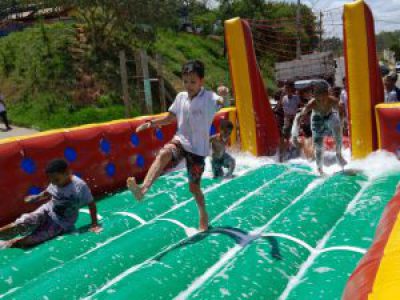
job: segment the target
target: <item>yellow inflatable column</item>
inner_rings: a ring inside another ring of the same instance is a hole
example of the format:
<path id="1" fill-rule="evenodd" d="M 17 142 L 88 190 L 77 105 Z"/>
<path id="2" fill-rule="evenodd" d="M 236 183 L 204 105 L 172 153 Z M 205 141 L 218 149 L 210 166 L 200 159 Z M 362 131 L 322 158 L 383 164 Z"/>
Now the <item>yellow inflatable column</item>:
<path id="1" fill-rule="evenodd" d="M 247 151 L 257 156 L 268 155 L 272 155 L 276 152 L 279 141 L 279 132 L 275 118 L 273 114 L 256 59 L 252 39 L 251 31 L 247 22 L 238 18 L 225 21 L 225 33 L 228 52 L 233 89 L 236 103 L 240 132 L 242 150 Z"/>
<path id="2" fill-rule="evenodd" d="M 357 1 L 353 3 L 345 4 L 344 11 L 344 23 L 345 55 L 349 104 L 349 114 L 352 154 L 353 158 L 362 158 L 377 149 L 376 123 L 374 111 L 375 105 L 383 101 L 383 90 L 382 81 L 380 77 L 378 61 L 377 58 L 373 19 L 370 9 L 363 1 Z"/>

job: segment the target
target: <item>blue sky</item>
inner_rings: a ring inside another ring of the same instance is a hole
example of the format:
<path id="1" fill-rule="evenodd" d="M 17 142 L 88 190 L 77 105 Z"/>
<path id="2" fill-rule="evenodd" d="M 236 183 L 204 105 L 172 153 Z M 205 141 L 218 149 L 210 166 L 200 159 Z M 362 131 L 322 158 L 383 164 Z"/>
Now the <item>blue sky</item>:
<path id="1" fill-rule="evenodd" d="M 400 0 L 364 0 L 370 7 L 373 13 L 375 20 L 375 26 L 376 32 L 384 31 L 400 30 Z M 333 24 L 339 24 L 341 20 L 341 13 L 342 9 L 340 9 L 345 3 L 349 3 L 354 1 L 344 0 L 301 0 L 301 2 L 313 8 L 314 12 L 326 11 L 327 17 L 326 22 Z M 286 2 L 292 2 L 297 3 L 297 0 L 286 0 Z"/>

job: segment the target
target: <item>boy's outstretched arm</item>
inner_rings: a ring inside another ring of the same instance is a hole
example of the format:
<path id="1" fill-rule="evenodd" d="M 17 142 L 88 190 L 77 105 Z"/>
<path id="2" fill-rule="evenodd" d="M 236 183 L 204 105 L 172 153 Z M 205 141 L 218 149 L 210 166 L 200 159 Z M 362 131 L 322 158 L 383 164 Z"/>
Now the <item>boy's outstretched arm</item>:
<path id="1" fill-rule="evenodd" d="M 92 223 L 91 226 L 91 228 L 89 230 L 93 232 L 98 233 L 102 231 L 102 229 L 98 222 L 97 213 L 97 208 L 95 202 L 92 202 L 88 204 L 90 214 Z"/>
<path id="2" fill-rule="evenodd" d="M 26 203 L 35 203 L 41 201 L 47 200 L 49 199 L 51 195 L 45 190 L 40 193 L 36 195 L 25 196 L 24 201 Z"/>
<path id="3" fill-rule="evenodd" d="M 166 116 L 149 121 L 146 122 L 142 124 L 136 128 L 136 132 L 139 132 L 149 128 L 167 125 L 171 123 L 176 120 L 176 117 L 174 113 L 170 112 L 168 112 Z"/>
<path id="4" fill-rule="evenodd" d="M 315 104 L 315 99 L 314 99 L 310 101 L 309 101 L 303 108 L 300 113 L 301 117 L 304 117 L 305 116 L 314 108 Z"/>

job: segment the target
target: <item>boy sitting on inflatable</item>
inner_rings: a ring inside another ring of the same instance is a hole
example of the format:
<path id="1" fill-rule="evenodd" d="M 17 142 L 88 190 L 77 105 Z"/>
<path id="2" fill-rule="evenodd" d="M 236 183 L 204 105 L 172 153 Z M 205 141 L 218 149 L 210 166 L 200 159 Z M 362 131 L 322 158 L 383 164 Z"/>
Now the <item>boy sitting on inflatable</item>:
<path id="1" fill-rule="evenodd" d="M 224 176 L 223 168 L 227 168 L 228 170 L 225 176 L 228 178 L 233 177 L 233 172 L 235 168 L 235 159 L 230 155 L 226 152 L 226 147 L 233 129 L 233 125 L 231 121 L 227 120 L 221 120 L 220 127 L 220 133 L 213 135 L 210 139 L 212 150 L 212 158 L 211 162 L 214 179 L 215 178 Z"/>
<path id="2" fill-rule="evenodd" d="M 50 183 L 46 190 L 39 194 L 26 197 L 24 202 L 29 203 L 50 199 L 50 201 L 42 205 L 34 211 L 28 214 L 24 214 L 14 222 L 1 228 L 0 229 L 0 238 L 4 239 L 6 238 L 11 239 L 6 241 L 0 241 L 0 248 L 17 247 L 23 248 L 33 246 L 56 237 L 57 236 L 70 231 L 74 229 L 74 225 L 78 217 L 80 207 L 85 205 L 89 206 L 90 213 L 92 222 L 90 230 L 94 232 L 100 232 L 102 228 L 98 225 L 97 214 L 97 210 L 90 190 L 86 183 L 76 176 L 72 175 L 67 163 L 61 159 L 57 159 L 50 162 L 46 168 L 46 173 L 49 179 Z M 14 237 L 18 235 L 26 235 L 23 237 Z"/>

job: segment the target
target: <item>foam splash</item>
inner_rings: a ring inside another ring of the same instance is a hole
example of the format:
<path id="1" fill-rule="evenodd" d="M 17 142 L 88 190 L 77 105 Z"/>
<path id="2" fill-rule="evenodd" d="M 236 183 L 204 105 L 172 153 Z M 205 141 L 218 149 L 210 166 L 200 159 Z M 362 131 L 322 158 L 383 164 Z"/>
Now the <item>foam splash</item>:
<path id="1" fill-rule="evenodd" d="M 351 153 L 350 149 L 346 149 L 341 153 L 348 163 L 343 170 L 356 170 L 363 173 L 371 180 L 379 177 L 385 174 L 396 172 L 400 172 L 400 163 L 395 154 L 386 151 L 380 150 L 372 153 L 363 159 L 351 160 Z M 328 175 L 332 175 L 337 172 L 341 171 L 341 167 L 336 163 L 335 152 L 327 151 L 324 154 L 324 172 Z M 300 164 L 308 166 L 317 174 L 317 169 L 315 161 L 310 161 L 303 158 L 296 158 L 288 161 L 289 163 Z"/>
<path id="2" fill-rule="evenodd" d="M 348 165 L 348 168 L 358 169 L 364 172 L 366 176 L 370 179 L 374 179 L 388 173 L 400 172 L 400 162 L 397 158 L 395 154 L 386 151 L 380 150 L 381 151 L 374 152 L 369 155 L 364 159 L 351 161 Z"/>
<path id="3" fill-rule="evenodd" d="M 229 154 L 235 159 L 236 163 L 236 167 L 234 173 L 235 176 L 240 176 L 247 172 L 249 169 L 253 169 L 259 167 L 263 165 L 276 163 L 276 160 L 272 157 L 256 157 L 248 153 L 241 152 L 235 151 L 229 151 Z M 212 175 L 211 158 L 207 156 L 205 171 L 203 177 L 208 178 L 212 178 L 213 174 Z"/>

